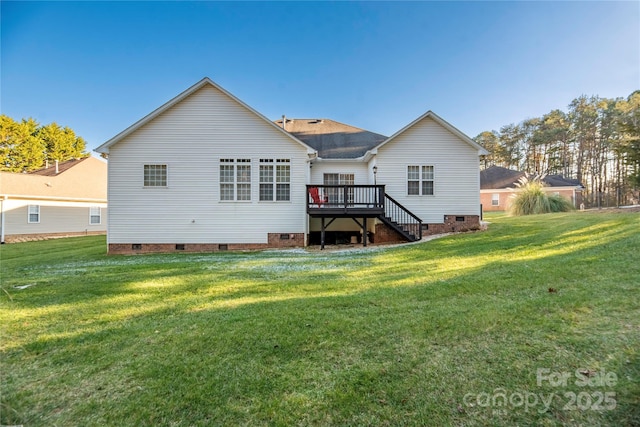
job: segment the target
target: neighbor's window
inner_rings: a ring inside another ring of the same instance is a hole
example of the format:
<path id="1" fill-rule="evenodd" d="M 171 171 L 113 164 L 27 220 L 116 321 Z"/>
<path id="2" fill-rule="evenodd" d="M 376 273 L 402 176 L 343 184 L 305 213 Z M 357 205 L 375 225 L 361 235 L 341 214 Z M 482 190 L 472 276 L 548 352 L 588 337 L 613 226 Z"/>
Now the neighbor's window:
<path id="1" fill-rule="evenodd" d="M 495 193 L 497 194 L 492 194 L 492 200 L 491 202 L 492 206 L 499 206 L 499 194 Z"/>
<path id="2" fill-rule="evenodd" d="M 408 195 L 434 195 L 434 166 L 430 165 L 410 165 L 407 170 L 407 191 Z"/>
<path id="3" fill-rule="evenodd" d="M 89 212 L 90 218 L 90 225 L 97 225 L 101 224 L 101 209 L 98 205 L 94 207 L 90 207 L 89 209 L 90 213 Z"/>
<path id="4" fill-rule="evenodd" d="M 38 205 L 29 205 L 28 208 L 28 223 L 39 223 L 40 221 L 40 206 Z"/>
<path id="5" fill-rule="evenodd" d="M 144 187 L 167 187 L 167 164 L 145 164 L 144 167 Z"/>
<path id="6" fill-rule="evenodd" d="M 235 200 L 242 201 L 246 201 L 251 200 L 251 159 L 220 159 L 220 200 L 231 201 Z"/>

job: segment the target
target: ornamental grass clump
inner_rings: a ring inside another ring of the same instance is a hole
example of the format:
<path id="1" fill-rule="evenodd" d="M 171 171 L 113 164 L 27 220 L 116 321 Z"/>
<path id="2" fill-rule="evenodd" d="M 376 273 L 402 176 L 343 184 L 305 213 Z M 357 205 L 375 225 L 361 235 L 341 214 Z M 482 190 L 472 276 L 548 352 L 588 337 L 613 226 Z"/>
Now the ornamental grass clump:
<path id="1" fill-rule="evenodd" d="M 531 179 L 523 176 L 516 185 L 521 190 L 516 194 L 508 213 L 513 216 L 518 216 L 557 212 L 566 212 L 573 209 L 571 202 L 560 195 L 554 194 L 550 195 L 543 191 L 543 186 L 542 177 L 538 177 Z"/>

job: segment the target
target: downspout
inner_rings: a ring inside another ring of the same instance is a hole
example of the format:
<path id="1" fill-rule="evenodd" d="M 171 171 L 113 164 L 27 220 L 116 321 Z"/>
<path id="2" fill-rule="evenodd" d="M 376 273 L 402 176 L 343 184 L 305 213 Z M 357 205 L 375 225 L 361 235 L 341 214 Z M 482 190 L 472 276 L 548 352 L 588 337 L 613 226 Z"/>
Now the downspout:
<path id="1" fill-rule="evenodd" d="M 0 200 L 0 244 L 5 244 L 5 219 L 4 206 L 5 196 L 3 196 Z"/>

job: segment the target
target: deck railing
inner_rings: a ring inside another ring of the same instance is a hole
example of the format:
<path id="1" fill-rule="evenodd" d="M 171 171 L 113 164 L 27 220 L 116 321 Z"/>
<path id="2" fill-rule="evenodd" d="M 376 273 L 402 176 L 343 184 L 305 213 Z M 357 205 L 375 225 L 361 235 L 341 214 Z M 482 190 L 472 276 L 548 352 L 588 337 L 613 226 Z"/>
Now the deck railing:
<path id="1" fill-rule="evenodd" d="M 307 185 L 308 209 L 341 209 L 345 211 L 369 209 L 379 211 L 384 210 L 385 194 L 384 185 Z"/>

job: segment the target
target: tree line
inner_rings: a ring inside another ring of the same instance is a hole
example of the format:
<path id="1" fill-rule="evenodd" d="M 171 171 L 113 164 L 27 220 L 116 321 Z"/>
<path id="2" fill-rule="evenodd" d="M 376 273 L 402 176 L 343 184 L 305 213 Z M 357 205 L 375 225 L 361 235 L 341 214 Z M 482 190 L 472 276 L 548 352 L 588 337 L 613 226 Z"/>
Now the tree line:
<path id="1" fill-rule="evenodd" d="M 481 159 L 481 169 L 495 165 L 522 171 L 532 175 L 560 174 L 567 178 L 579 180 L 585 187 L 584 196 L 586 207 L 602 207 L 638 203 L 638 190 L 640 186 L 640 89 L 626 97 L 613 99 L 582 95 L 569 104 L 568 111 L 554 110 L 540 117 L 526 119 L 519 123 L 502 126 L 499 131 L 485 131 L 473 138 L 491 153 Z"/>
<path id="2" fill-rule="evenodd" d="M 47 162 L 52 163 L 57 160 L 61 162 L 76 158 L 82 158 L 90 155 L 85 152 L 87 142 L 81 137 L 76 135 L 72 129 L 66 126 L 62 127 L 55 122 L 45 125 L 40 124 L 32 118 L 17 121 L 6 115 L 0 115 L 0 170 L 12 172 L 28 172 L 39 169 L 45 166 Z"/>

